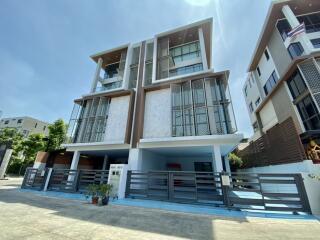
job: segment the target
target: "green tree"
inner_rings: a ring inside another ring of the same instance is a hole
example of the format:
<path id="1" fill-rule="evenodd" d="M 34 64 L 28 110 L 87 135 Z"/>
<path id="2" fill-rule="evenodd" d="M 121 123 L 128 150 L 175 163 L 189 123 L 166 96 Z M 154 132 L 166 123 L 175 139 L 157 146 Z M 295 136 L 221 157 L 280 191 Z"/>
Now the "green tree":
<path id="1" fill-rule="evenodd" d="M 239 168 L 243 165 L 243 162 L 241 158 L 239 157 L 234 153 L 230 153 L 228 156 L 230 164 L 231 169 L 234 170 L 238 169 Z"/>
<path id="2" fill-rule="evenodd" d="M 61 144 L 64 142 L 66 135 L 67 130 L 67 126 L 62 119 L 57 119 L 53 124 L 48 127 L 49 129 L 49 134 L 47 139 L 47 143 L 46 150 L 49 151 L 53 151 L 61 148 Z"/>
<path id="3" fill-rule="evenodd" d="M 23 145 L 22 146 L 23 140 L 23 135 L 16 130 L 18 129 L 12 128 L 5 128 L 0 131 L 0 145 L 5 145 L 13 150 L 9 163 L 7 171 L 8 173 L 12 173 L 16 174 L 20 171 L 19 170 L 23 163 L 21 162 L 23 161 L 22 157 Z"/>
<path id="4" fill-rule="evenodd" d="M 40 151 L 44 151 L 45 149 L 45 148 L 44 136 L 41 134 L 36 133 L 38 134 L 33 134 L 29 135 L 29 137 L 22 142 L 23 152 L 25 158 L 24 162 L 25 164 L 29 164 L 33 162 L 35 160 L 37 152 Z"/>
<path id="5" fill-rule="evenodd" d="M 23 135 L 16 130 L 18 129 L 12 128 L 5 128 L 0 131 L 0 145 L 8 145 L 6 146 L 13 149 L 12 158 L 14 159 L 18 157 L 19 153 L 20 152 L 22 151 L 22 147 Z"/>

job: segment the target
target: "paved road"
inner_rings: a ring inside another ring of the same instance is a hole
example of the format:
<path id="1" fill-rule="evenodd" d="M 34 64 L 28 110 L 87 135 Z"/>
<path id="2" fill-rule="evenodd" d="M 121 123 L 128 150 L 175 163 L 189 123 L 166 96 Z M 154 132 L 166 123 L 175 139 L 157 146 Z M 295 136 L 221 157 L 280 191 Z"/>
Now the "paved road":
<path id="1" fill-rule="evenodd" d="M 0 180 L 0 239 L 56 239 L 101 239 L 105 240 L 112 239 L 154 240 L 163 239 L 169 240 L 174 239 L 226 239 L 230 240 L 247 239 L 319 239 L 320 233 L 320 223 L 315 220 L 285 220 L 252 218 L 234 219 L 211 216 L 179 213 L 133 207 L 117 206 L 98 207 L 78 201 L 62 199 L 58 199 L 35 195 L 31 193 L 19 192 L 17 188 L 21 184 L 21 179 L 11 179 L 9 180 Z"/>

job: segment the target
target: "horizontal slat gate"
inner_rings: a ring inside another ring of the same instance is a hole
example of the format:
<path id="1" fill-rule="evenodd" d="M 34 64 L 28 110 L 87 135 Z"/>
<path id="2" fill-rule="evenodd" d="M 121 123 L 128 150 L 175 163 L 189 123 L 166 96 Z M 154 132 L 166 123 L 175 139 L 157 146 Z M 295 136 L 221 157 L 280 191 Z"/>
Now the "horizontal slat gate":
<path id="1" fill-rule="evenodd" d="M 306 212 L 310 213 L 310 209 L 302 178 L 300 174 L 264 174 L 242 173 L 233 173 L 229 175 L 230 182 L 230 186 L 222 186 L 222 173 L 204 172 L 188 172 L 152 171 L 148 172 L 132 171 L 128 171 L 126 193 L 126 197 L 133 198 L 139 198 L 160 200 L 187 203 L 207 204 L 217 206 L 225 206 L 229 208 L 259 210 L 297 212 Z"/>
<path id="2" fill-rule="evenodd" d="M 48 190 L 62 191 L 65 192 L 76 192 L 77 188 L 78 172 L 78 170 L 62 169 L 53 169 L 48 186 Z"/>
<path id="3" fill-rule="evenodd" d="M 134 198 L 140 198 L 158 200 L 167 200 L 177 202 L 186 202 L 208 204 L 216 204 L 223 205 L 223 200 L 222 191 L 219 174 L 207 172 L 177 172 L 155 171 L 146 172 L 132 171 L 128 171 L 127 181 L 126 196 Z"/>
<path id="4" fill-rule="evenodd" d="M 77 186 L 77 190 L 80 192 L 84 192 L 86 191 L 89 184 L 104 184 L 108 183 L 108 181 L 109 171 L 105 170 L 79 170 L 79 178 Z"/>
<path id="5" fill-rule="evenodd" d="M 47 169 L 41 170 L 40 170 L 36 168 L 27 168 L 25 173 L 23 182 L 21 187 L 25 189 L 31 189 L 42 190 L 44 186 L 47 174 Z"/>

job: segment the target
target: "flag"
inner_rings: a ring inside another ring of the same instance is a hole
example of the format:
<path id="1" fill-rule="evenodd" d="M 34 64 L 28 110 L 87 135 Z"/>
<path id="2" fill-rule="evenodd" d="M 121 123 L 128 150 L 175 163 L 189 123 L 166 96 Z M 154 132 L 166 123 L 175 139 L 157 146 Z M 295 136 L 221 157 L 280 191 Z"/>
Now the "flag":
<path id="1" fill-rule="evenodd" d="M 305 25 L 306 24 L 302 23 L 301 24 L 292 29 L 287 35 L 288 37 L 292 38 L 296 36 L 301 33 L 305 32 Z"/>

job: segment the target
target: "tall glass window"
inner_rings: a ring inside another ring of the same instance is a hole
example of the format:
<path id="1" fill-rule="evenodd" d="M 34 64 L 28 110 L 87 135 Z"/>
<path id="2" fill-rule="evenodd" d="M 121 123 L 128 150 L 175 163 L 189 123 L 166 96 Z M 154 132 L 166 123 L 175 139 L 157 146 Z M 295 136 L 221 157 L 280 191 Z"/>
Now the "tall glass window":
<path id="1" fill-rule="evenodd" d="M 293 102 L 296 106 L 298 110 L 303 123 L 307 131 L 308 130 L 313 130 L 320 129 L 320 116 L 317 108 L 304 81 L 299 71 L 296 71 L 287 82 L 290 91 L 294 101 Z"/>
<path id="2" fill-rule="evenodd" d="M 74 108 L 72 112 L 68 127 L 68 137 L 67 142 L 75 143 L 79 143 L 96 142 L 102 142 L 105 134 L 105 132 L 108 115 L 110 99 L 105 97 L 96 97 L 96 98 L 85 100 L 75 104 Z"/>
<path id="3" fill-rule="evenodd" d="M 264 88 L 265 95 L 267 96 L 271 91 L 278 81 L 278 77 L 275 71 L 273 71 L 263 88 Z"/>
<path id="4" fill-rule="evenodd" d="M 231 126 L 231 121 L 228 108 L 231 103 L 226 97 L 224 85 L 221 80 L 213 79 L 197 79 L 199 80 L 188 81 L 181 84 L 175 84 L 171 85 L 172 95 L 172 136 L 190 136 L 199 135 L 222 134 L 232 133 L 235 131 Z"/>
<path id="5" fill-rule="evenodd" d="M 153 60 L 153 55 L 154 43 L 152 42 L 146 44 L 146 49 L 145 66 L 144 83 L 145 86 L 151 85 L 152 80 L 152 76 Z"/>
<path id="6" fill-rule="evenodd" d="M 131 62 L 130 66 L 129 81 L 129 88 L 135 88 L 136 86 L 138 74 L 138 69 L 140 53 L 140 47 L 134 47 L 133 50 Z"/>

